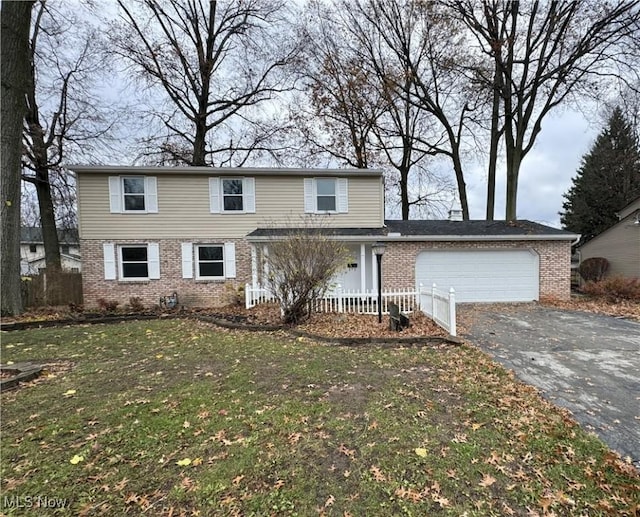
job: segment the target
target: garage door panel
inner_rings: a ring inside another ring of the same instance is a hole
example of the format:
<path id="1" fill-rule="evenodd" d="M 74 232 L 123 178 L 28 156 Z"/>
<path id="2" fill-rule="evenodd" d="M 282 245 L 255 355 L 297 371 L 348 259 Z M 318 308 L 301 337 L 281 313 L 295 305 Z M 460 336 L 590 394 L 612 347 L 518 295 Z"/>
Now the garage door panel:
<path id="1" fill-rule="evenodd" d="M 416 260 L 416 281 L 426 286 L 436 283 L 441 289 L 455 288 L 457 301 L 468 302 L 530 301 L 538 299 L 539 287 L 539 267 L 537 254 L 527 250 L 439 250 L 437 251 L 426 251 L 419 254 Z"/>

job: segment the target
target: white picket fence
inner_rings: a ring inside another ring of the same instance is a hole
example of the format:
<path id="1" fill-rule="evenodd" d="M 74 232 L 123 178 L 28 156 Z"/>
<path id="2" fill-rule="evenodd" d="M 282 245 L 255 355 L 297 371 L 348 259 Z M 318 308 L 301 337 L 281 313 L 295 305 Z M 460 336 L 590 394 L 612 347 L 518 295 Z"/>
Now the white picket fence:
<path id="1" fill-rule="evenodd" d="M 431 288 L 420 285 L 419 292 L 420 306 L 422 311 L 441 327 L 448 331 L 451 336 L 456 336 L 457 331 L 456 324 L 456 312 L 455 291 L 452 286 L 447 293 L 438 289 L 434 282 Z"/>
<path id="2" fill-rule="evenodd" d="M 318 312 L 357 313 L 360 314 L 378 314 L 378 294 L 371 290 L 363 291 L 345 290 L 338 285 L 332 290 L 327 292 L 325 296 L 317 301 L 315 309 Z M 388 305 L 393 302 L 399 306 L 400 311 L 409 313 L 419 306 L 418 292 L 414 289 L 408 289 L 381 293 L 383 314 L 388 314 Z M 245 308 L 250 308 L 260 303 L 274 301 L 275 298 L 268 289 L 260 286 L 256 287 L 246 284 L 245 289 Z"/>
<path id="3" fill-rule="evenodd" d="M 419 290 L 411 289 L 397 290 L 381 293 L 382 314 L 388 314 L 388 307 L 391 302 L 395 303 L 403 313 L 410 313 L 416 310 L 421 310 L 435 322 L 449 332 L 452 336 L 456 336 L 456 321 L 455 296 L 453 287 L 448 294 L 440 292 L 435 285 L 430 289 L 426 289 L 421 285 Z M 372 290 L 360 291 L 343 289 L 339 285 L 316 302 L 315 312 L 326 312 L 368 314 L 378 314 L 378 294 Z M 247 309 L 262 303 L 273 302 L 275 298 L 268 289 L 260 286 L 255 287 L 246 283 L 245 290 L 245 305 Z"/>

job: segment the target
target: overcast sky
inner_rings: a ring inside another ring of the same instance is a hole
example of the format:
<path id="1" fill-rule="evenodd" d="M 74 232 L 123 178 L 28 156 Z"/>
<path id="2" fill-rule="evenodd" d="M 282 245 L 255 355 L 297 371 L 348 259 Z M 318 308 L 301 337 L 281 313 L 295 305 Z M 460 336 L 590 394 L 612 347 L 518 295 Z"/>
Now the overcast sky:
<path id="1" fill-rule="evenodd" d="M 560 218 L 558 212 L 562 209 L 563 195 L 571 185 L 571 179 L 576 173 L 583 155 L 588 152 L 596 136 L 605 124 L 604 117 L 596 115 L 589 121 L 580 112 L 555 110 L 543 120 L 542 130 L 533 149 L 524 159 L 520 172 L 517 215 L 519 219 L 527 219 L 560 228 Z M 484 219 L 486 202 L 486 162 L 481 166 L 473 167 L 471 163 L 464 164 L 471 219 Z M 503 167 L 498 172 L 497 183 L 495 219 L 503 219 L 505 214 L 505 176 Z M 121 81 L 117 79 L 117 72 L 111 82 L 104 85 L 103 95 L 115 97 L 113 103 L 122 102 L 123 90 L 117 86 Z M 106 2 L 111 17 L 116 15 L 115 3 Z M 127 140 L 140 136 L 129 133 Z"/>
<path id="2" fill-rule="evenodd" d="M 521 168 L 519 181 L 517 213 L 518 219 L 526 219 L 560 228 L 560 219 L 558 212 L 562 209 L 563 195 L 571 185 L 571 180 L 579 168 L 582 156 L 589 151 L 603 124 L 599 119 L 589 123 L 581 113 L 570 111 L 557 115 L 549 115 L 544 119 L 541 132 L 534 147 L 524 160 Z M 486 166 L 482 171 L 478 170 L 467 179 L 471 219 L 484 219 L 486 207 Z M 496 206 L 495 219 L 504 219 L 505 211 L 505 176 L 503 168 L 497 179 Z"/>

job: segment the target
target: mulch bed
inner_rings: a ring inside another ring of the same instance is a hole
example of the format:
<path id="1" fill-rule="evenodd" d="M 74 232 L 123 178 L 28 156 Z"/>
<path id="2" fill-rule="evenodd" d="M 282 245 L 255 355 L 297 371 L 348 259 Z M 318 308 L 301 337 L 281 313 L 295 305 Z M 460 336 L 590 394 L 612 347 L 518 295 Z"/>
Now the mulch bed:
<path id="1" fill-rule="evenodd" d="M 142 313 L 127 313 L 121 312 L 99 313 L 65 312 L 64 308 L 54 308 L 39 312 L 24 313 L 23 317 L 10 320 L 3 319 L 1 330 L 18 330 L 61 325 L 99 323 L 109 323 L 139 319 L 153 319 L 165 317 L 193 317 L 203 321 L 230 328 L 271 331 L 282 328 L 300 337 L 318 338 L 322 340 L 348 344 L 359 344 L 389 342 L 396 343 L 439 341 L 451 341 L 449 334 L 420 312 L 409 314 L 411 326 L 399 332 L 389 330 L 388 316 L 383 316 L 383 323 L 378 323 L 378 315 L 342 313 L 316 313 L 307 321 L 295 327 L 283 326 L 280 319 L 280 308 L 275 304 L 262 304 L 248 310 L 242 306 L 228 306 L 216 308 L 196 308 L 178 311 L 149 311 Z"/>

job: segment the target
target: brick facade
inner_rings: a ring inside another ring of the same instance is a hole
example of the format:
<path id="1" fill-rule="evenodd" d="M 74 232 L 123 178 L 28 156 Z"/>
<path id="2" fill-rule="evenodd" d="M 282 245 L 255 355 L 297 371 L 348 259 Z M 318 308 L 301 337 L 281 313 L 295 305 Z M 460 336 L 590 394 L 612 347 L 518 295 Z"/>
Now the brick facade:
<path id="1" fill-rule="evenodd" d="M 423 251 L 441 249 L 532 249 L 539 255 L 539 298 L 547 298 L 570 299 L 570 241 L 564 240 L 560 241 L 445 241 L 414 242 L 410 241 L 388 243 L 383 259 L 383 281 L 385 289 L 391 289 L 398 286 L 415 286 L 415 262 L 418 254 Z"/>
<path id="2" fill-rule="evenodd" d="M 251 281 L 251 257 L 249 244 L 243 239 L 224 239 L 224 242 L 234 242 L 236 255 L 236 278 L 224 280 L 198 280 L 194 278 L 182 278 L 181 240 L 172 239 L 152 240 L 118 240 L 114 242 L 119 245 L 158 242 L 160 252 L 160 279 L 139 281 L 104 280 L 104 269 L 103 243 L 112 241 L 82 239 L 81 244 L 81 251 L 85 267 L 83 273 L 83 290 L 84 304 L 88 307 L 97 307 L 99 299 L 103 298 L 108 301 L 114 300 L 119 302 L 121 306 L 129 303 L 130 297 L 140 297 L 144 306 L 151 307 L 158 304 L 160 297 L 177 292 L 180 305 L 192 307 L 213 307 L 227 304 L 235 291 L 246 283 Z M 223 243 L 210 240 L 189 240 L 195 244 Z"/>
<path id="3" fill-rule="evenodd" d="M 251 282 L 251 255 L 250 246 L 245 239 L 224 239 L 225 242 L 234 242 L 236 251 L 236 278 L 225 280 L 182 279 L 181 240 L 171 239 L 143 242 L 158 242 L 160 250 L 160 279 L 139 281 L 104 280 L 103 240 L 84 240 L 80 241 L 84 266 L 83 279 L 84 302 L 87 307 L 97 307 L 99 299 L 116 300 L 122 305 L 128 304 L 131 297 L 139 297 L 146 307 L 158 304 L 160 297 L 177 291 L 180 304 L 191 307 L 214 307 L 229 303 L 232 293 L 239 287 Z M 539 294 L 541 298 L 550 297 L 567 300 L 570 296 L 570 241 L 448 241 L 443 242 L 421 241 L 388 242 L 386 251 L 383 257 L 384 289 L 390 289 L 415 285 L 415 262 L 419 252 L 434 249 L 532 249 L 539 255 Z M 141 244 L 140 240 L 118 240 L 116 244 Z M 211 239 L 204 241 L 193 240 L 193 244 L 212 243 Z"/>

